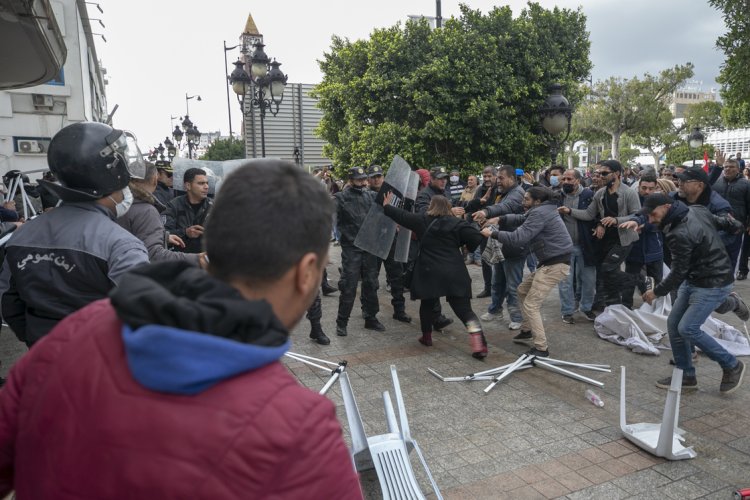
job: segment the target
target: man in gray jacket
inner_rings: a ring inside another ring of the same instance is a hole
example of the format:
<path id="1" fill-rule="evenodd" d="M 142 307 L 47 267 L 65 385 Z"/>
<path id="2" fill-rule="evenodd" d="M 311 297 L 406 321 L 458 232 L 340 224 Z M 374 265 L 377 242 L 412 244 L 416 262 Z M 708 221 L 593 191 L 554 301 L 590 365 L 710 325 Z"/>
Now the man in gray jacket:
<path id="1" fill-rule="evenodd" d="M 633 293 L 633 276 L 621 270 L 621 266 L 630 252 L 633 243 L 639 239 L 636 232 L 618 228 L 619 225 L 627 221 L 641 209 L 638 193 L 621 182 L 622 166 L 618 160 L 606 160 L 601 163 L 599 171 L 604 186 L 595 193 L 592 202 L 587 209 L 577 209 L 563 206 L 558 209 L 560 213 L 584 221 L 599 220 L 594 234 L 599 240 L 599 254 L 600 258 L 597 275 L 602 277 L 598 284 L 597 293 L 605 305 L 623 304 L 623 293 Z"/>
<path id="2" fill-rule="evenodd" d="M 502 311 L 503 299 L 507 297 L 507 304 L 510 317 L 509 329 L 514 330 L 519 329 L 523 320 L 523 315 L 518 304 L 517 289 L 523 278 L 523 271 L 528 251 L 527 246 L 506 246 L 503 250 L 505 260 L 493 265 L 491 295 L 492 300 L 487 312 L 479 317 L 484 321 L 500 320 L 503 316 Z M 515 168 L 510 165 L 503 165 L 498 170 L 497 176 L 499 200 L 498 202 L 474 213 L 472 217 L 474 221 L 483 224 L 489 219 L 492 224 L 492 218 L 510 214 L 524 214 L 523 202 L 525 191 L 518 183 Z"/>

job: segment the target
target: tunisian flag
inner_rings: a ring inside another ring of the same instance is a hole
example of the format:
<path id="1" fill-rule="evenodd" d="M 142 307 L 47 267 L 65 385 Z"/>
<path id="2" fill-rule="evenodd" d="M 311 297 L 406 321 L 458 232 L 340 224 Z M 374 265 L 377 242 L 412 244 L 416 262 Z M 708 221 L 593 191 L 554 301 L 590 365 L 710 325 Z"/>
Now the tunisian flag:
<path id="1" fill-rule="evenodd" d="M 706 173 L 710 172 L 709 171 L 709 159 L 708 154 L 706 150 L 704 150 L 703 161 L 704 161 L 703 168 Z"/>

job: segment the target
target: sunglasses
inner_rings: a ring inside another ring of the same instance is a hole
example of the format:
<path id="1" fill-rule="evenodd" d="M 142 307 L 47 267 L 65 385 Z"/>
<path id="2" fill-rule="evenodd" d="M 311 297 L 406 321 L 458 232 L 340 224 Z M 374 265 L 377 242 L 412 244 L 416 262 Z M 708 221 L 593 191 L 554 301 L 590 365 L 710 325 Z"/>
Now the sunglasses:
<path id="1" fill-rule="evenodd" d="M 606 171 L 600 171 L 599 174 L 601 176 L 607 176 L 611 174 L 612 174 L 612 172 Z"/>

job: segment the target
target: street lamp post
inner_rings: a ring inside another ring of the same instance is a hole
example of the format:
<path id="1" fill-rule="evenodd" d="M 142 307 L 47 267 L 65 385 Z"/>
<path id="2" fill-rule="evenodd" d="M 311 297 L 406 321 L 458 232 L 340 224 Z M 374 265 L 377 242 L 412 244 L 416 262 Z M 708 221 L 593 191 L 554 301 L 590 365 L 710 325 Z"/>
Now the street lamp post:
<path id="1" fill-rule="evenodd" d="M 196 97 L 197 101 L 202 101 L 202 99 L 200 95 L 196 95 L 190 96 L 189 97 L 187 93 L 185 94 L 186 106 L 186 116 L 189 115 L 189 100 L 190 100 Z"/>
<path id="2" fill-rule="evenodd" d="M 230 95 L 229 90 L 229 86 L 227 83 L 226 87 L 227 101 L 228 114 L 229 124 L 229 133 L 230 139 L 233 138 L 233 133 L 231 116 Z M 224 53 L 225 70 L 225 74 L 229 73 L 228 72 L 227 59 L 227 52 L 235 49 L 240 45 L 236 45 L 231 47 L 227 47 L 226 42 L 227 41 L 223 41 Z"/>
<path id="3" fill-rule="evenodd" d="M 235 62 L 235 69 L 228 77 L 233 89 L 237 96 L 243 114 L 248 117 L 252 112 L 253 108 L 259 108 L 260 114 L 262 157 L 265 157 L 265 140 L 264 121 L 266 112 L 270 111 L 272 115 L 277 116 L 283 98 L 283 94 L 288 78 L 278 67 L 282 64 L 275 60 L 271 61 L 263 50 L 264 44 L 257 42 L 251 55 L 249 76 L 244 68 L 245 63 L 239 60 Z M 252 98 L 246 111 L 245 101 L 249 89 Z"/>
<path id="4" fill-rule="evenodd" d="M 570 132 L 572 113 L 572 109 L 568 101 L 562 94 L 562 86 L 556 83 L 549 86 L 549 94 L 539 112 L 542 126 L 547 133 L 546 142 L 550 149 L 551 165 L 555 165 L 560 147 L 568 139 Z M 564 131 L 564 137 L 560 137 Z"/>
<path id="5" fill-rule="evenodd" d="M 691 133 L 688 137 L 688 144 L 691 150 L 692 158 L 692 166 L 695 167 L 695 151 L 702 148 L 705 138 L 704 134 L 701 132 L 700 127 L 694 127 Z"/>
<path id="6" fill-rule="evenodd" d="M 187 114 L 181 122 L 182 128 L 180 130 L 180 126 L 176 126 L 172 132 L 172 136 L 176 144 L 170 142 L 168 146 L 174 148 L 175 154 L 178 147 L 181 149 L 188 148 L 188 158 L 193 159 L 193 151 L 198 147 L 201 135 L 197 127 L 190 119 Z M 185 137 L 185 143 L 181 142 Z"/>

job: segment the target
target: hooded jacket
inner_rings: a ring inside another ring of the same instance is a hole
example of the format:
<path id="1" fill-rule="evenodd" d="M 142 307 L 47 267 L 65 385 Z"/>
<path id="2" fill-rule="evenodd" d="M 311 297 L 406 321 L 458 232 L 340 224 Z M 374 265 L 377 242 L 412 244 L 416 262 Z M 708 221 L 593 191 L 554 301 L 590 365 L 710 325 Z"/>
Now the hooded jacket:
<path id="1" fill-rule="evenodd" d="M 360 487 L 331 401 L 300 386 L 278 360 L 289 347 L 288 333 L 265 301 L 247 301 L 235 289 L 182 262 L 164 262 L 126 275 L 110 300 L 98 301 L 67 318 L 14 366 L 0 396 L 0 496 L 15 488 L 18 498 L 199 498 L 222 499 L 251 498 L 361 498 Z"/>

